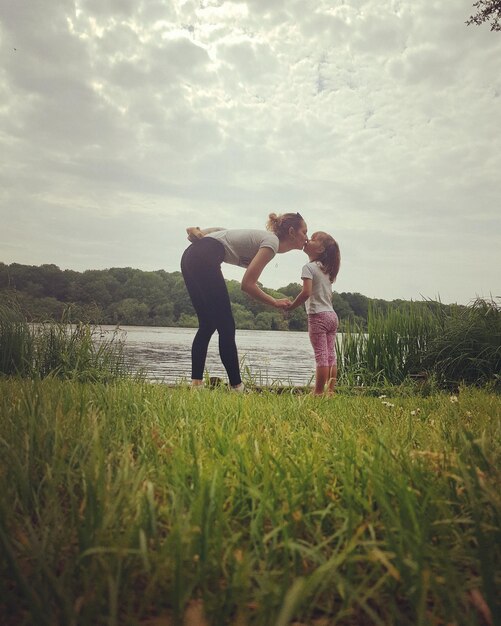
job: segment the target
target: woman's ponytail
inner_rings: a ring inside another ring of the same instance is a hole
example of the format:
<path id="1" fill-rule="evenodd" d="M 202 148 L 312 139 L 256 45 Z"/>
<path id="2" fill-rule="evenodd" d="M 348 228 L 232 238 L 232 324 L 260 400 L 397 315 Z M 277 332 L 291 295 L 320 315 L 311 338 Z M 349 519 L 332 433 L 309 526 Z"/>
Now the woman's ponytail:
<path id="1" fill-rule="evenodd" d="M 274 233 L 280 240 L 284 240 L 289 234 L 289 230 L 291 227 L 298 231 L 304 224 L 304 220 L 299 213 L 287 213 L 278 215 L 275 213 L 270 213 L 268 217 L 268 221 L 266 224 L 266 229 Z"/>

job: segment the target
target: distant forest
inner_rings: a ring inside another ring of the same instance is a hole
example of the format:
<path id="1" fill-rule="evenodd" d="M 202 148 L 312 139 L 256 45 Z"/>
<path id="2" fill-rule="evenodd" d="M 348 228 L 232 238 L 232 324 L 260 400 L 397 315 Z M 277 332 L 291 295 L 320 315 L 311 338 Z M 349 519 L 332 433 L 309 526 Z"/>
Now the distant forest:
<path id="1" fill-rule="evenodd" d="M 30 321 L 43 321 L 53 319 L 97 324 L 196 327 L 197 320 L 180 272 L 144 271 L 128 267 L 84 271 L 62 270 L 54 264 L 35 266 L 0 263 L 0 298 L 3 303 L 16 303 Z M 303 306 L 286 315 L 251 299 L 242 292 L 238 281 L 228 279 L 227 283 L 237 328 L 242 329 L 273 330 L 307 330 L 307 319 Z M 408 306 L 408 302 L 401 300 L 388 301 L 369 298 L 359 293 L 333 293 L 333 305 L 341 321 L 341 329 L 348 321 L 366 327 L 369 305 L 375 305 L 382 311 Z M 276 290 L 260 287 L 275 297 L 295 297 L 302 287 L 296 282 Z M 417 307 L 448 306 L 426 301 L 413 303 Z"/>

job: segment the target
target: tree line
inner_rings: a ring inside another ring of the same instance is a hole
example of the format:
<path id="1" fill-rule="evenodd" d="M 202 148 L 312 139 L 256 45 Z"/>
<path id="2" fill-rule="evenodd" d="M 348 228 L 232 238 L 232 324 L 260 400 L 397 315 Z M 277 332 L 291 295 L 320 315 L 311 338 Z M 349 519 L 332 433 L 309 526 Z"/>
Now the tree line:
<path id="1" fill-rule="evenodd" d="M 62 270 L 54 264 L 46 264 L 39 266 L 0 263 L 0 298 L 5 302 L 15 302 L 30 321 L 60 320 L 64 318 L 73 322 L 86 322 L 94 324 L 196 327 L 197 319 L 180 272 L 144 271 L 129 267 L 79 272 L 72 270 Z M 302 306 L 286 316 L 248 297 L 241 291 L 239 281 L 226 280 L 237 328 L 254 330 L 307 330 L 307 316 Z M 348 323 L 366 327 L 370 302 L 384 311 L 396 309 L 406 303 L 402 300 L 387 301 L 369 298 L 359 293 L 333 292 L 333 305 L 340 319 L 341 328 Z M 265 291 L 275 297 L 295 297 L 301 290 L 300 283 L 292 283 L 277 290 L 269 289 L 260 285 Z M 437 307 L 448 307 L 435 302 L 415 302 L 416 306 Z"/>

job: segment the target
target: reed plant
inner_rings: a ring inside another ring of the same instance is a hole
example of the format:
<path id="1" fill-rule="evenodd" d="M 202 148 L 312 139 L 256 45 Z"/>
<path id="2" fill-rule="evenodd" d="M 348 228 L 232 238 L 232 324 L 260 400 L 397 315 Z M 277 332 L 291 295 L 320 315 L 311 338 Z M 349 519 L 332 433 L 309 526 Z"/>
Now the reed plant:
<path id="1" fill-rule="evenodd" d="M 29 326 L 25 319 L 19 313 L 15 308 L 0 305 L 0 373 L 8 375 L 29 375 L 31 372 L 31 364 L 33 360 L 33 353 L 34 347 Z"/>
<path id="2" fill-rule="evenodd" d="M 449 315 L 439 314 L 438 319 L 439 331 L 429 344 L 423 356 L 423 367 L 433 370 L 438 378 L 446 383 L 491 384 L 501 389 L 501 307 L 493 300 L 477 299 L 470 307 L 455 307 Z"/>
<path id="3" fill-rule="evenodd" d="M 501 415 L 499 397 L 482 389 L 463 388 L 458 396 L 395 397 L 384 400 L 369 396 L 324 398 L 273 394 L 233 394 L 220 388 L 200 391 L 121 381 L 105 385 L 48 379 L 0 381 L 0 622 L 6 626 L 29 624 L 174 626 L 178 624 L 249 626 L 418 625 L 439 624 L 478 625 L 492 623 L 500 608 L 496 590 L 501 586 Z"/>
<path id="4" fill-rule="evenodd" d="M 14 375 L 33 378 L 51 376 L 67 379 L 94 381 L 103 381 L 121 377 L 133 376 L 132 364 L 126 362 L 123 342 L 117 332 L 110 339 L 100 340 L 98 328 L 81 323 L 72 326 L 66 316 L 59 322 L 53 321 L 35 324 L 28 323 L 20 309 L 13 303 L 6 305 L 0 305 L 0 374 L 10 376 Z"/>
<path id="5" fill-rule="evenodd" d="M 339 377 L 341 382 L 347 384 L 367 385 L 400 384 L 413 377 L 426 377 L 442 387 L 456 387 L 462 383 L 473 384 L 489 384 L 499 387 L 501 383 L 501 311 L 494 301 L 480 299 L 469 306 L 443 307 L 438 303 L 407 303 L 395 310 L 383 311 L 373 304 L 369 306 L 367 330 L 350 323 L 345 324 L 343 335 L 337 346 L 340 368 Z"/>
<path id="6" fill-rule="evenodd" d="M 400 384 L 411 374 L 419 371 L 422 366 L 422 359 L 432 338 L 437 335 L 438 323 L 433 313 L 428 309 L 407 304 L 396 310 L 382 311 L 370 303 L 368 314 L 368 326 L 366 330 L 350 323 L 346 324 L 342 339 L 338 344 L 337 350 L 340 357 L 340 377 L 345 383 L 370 385 L 379 384 Z"/>

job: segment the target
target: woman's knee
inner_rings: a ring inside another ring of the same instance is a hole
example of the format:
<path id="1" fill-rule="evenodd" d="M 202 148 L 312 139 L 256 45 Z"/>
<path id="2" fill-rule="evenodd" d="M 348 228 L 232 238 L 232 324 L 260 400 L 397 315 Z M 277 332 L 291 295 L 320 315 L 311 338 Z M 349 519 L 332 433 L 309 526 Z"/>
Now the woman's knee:
<path id="1" fill-rule="evenodd" d="M 217 329 L 220 336 L 229 337 L 235 337 L 236 329 L 236 325 L 234 319 L 232 315 L 225 315 L 220 317 L 217 323 Z"/>
<path id="2" fill-rule="evenodd" d="M 205 322 L 200 322 L 198 330 L 197 335 L 200 339 L 204 338 L 205 339 L 210 340 L 216 329 L 216 327 L 214 324 Z"/>
<path id="3" fill-rule="evenodd" d="M 232 346 L 236 345 L 236 334 L 237 333 L 226 330 L 224 332 L 218 331 L 219 337 L 219 344 L 223 346 Z"/>

